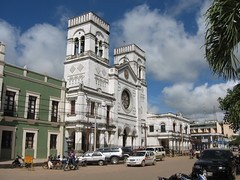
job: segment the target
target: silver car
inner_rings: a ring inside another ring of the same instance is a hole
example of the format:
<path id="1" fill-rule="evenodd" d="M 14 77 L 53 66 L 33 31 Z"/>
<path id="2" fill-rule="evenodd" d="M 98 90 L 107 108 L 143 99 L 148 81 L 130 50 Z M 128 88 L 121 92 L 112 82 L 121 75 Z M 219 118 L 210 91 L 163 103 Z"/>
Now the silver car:
<path id="1" fill-rule="evenodd" d="M 79 161 L 84 161 L 87 162 L 85 163 L 89 165 L 92 164 L 97 164 L 101 166 L 105 164 L 107 164 L 107 162 L 105 157 L 101 152 L 97 152 L 97 151 L 95 152 L 87 152 L 82 155 L 83 156 L 78 157 Z"/>

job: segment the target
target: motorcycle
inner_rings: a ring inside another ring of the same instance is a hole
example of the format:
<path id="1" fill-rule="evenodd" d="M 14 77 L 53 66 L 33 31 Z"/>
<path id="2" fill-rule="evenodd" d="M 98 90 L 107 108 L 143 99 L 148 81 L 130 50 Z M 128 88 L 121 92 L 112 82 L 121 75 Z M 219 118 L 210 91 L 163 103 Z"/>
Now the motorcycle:
<path id="1" fill-rule="evenodd" d="M 48 160 L 44 163 L 42 167 L 44 168 L 42 169 L 62 169 L 63 165 L 62 161 L 59 154 L 59 156 L 54 156 L 53 158 L 51 154 L 48 158 Z"/>
<path id="2" fill-rule="evenodd" d="M 24 167 L 24 159 L 20 156 L 18 154 L 12 163 L 11 166 L 13 168 L 20 167 Z"/>
<path id="3" fill-rule="evenodd" d="M 71 157 L 71 156 L 67 158 L 66 161 L 63 161 L 63 167 L 64 171 L 74 170 L 78 170 L 79 168 L 79 160 L 77 158 L 73 157 Z"/>
<path id="4" fill-rule="evenodd" d="M 206 174 L 200 174 L 195 178 L 192 177 L 188 175 L 180 173 L 175 173 L 177 174 L 172 175 L 168 178 L 164 177 L 160 177 L 159 175 L 158 180 L 207 180 L 206 176 L 204 175 Z"/>

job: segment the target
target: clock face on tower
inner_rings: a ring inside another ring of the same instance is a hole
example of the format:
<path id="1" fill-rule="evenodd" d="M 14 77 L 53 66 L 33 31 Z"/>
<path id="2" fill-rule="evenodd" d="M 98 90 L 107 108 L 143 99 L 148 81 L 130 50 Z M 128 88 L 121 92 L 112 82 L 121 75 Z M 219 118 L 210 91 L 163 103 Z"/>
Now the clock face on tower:
<path id="1" fill-rule="evenodd" d="M 130 105 L 130 95 L 128 91 L 126 90 L 125 89 L 122 93 L 121 100 L 122 100 L 122 104 L 125 109 L 128 109 Z"/>

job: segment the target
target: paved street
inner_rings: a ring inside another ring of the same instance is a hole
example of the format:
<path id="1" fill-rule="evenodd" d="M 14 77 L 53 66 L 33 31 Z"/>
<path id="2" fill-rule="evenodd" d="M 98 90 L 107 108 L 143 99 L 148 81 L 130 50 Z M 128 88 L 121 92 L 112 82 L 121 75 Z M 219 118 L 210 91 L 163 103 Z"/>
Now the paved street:
<path id="1" fill-rule="evenodd" d="M 28 170 L 24 168 L 22 169 L 0 169 L 0 180 L 9 180 L 16 179 L 23 180 L 21 179 L 28 180 L 49 180 L 47 179 L 56 180 L 54 179 L 63 180 L 69 179 L 74 180 L 80 180 L 78 179 L 91 180 L 95 179 L 102 180 L 107 180 L 111 179 L 120 180 L 128 180 L 132 179 L 143 180 L 156 180 L 159 175 L 167 177 L 176 172 L 181 172 L 189 174 L 192 166 L 195 160 L 190 159 L 187 157 L 177 157 L 173 158 L 167 158 L 163 161 L 157 162 L 157 166 L 135 167 L 127 167 L 123 164 L 115 165 L 109 165 L 102 167 L 98 166 L 94 166 L 80 167 L 80 169 L 76 171 L 65 172 L 62 170 L 45 170 L 40 167 L 36 167 L 32 170 Z"/>
<path id="2" fill-rule="evenodd" d="M 127 167 L 123 164 L 113 165 L 107 165 L 102 167 L 98 166 L 92 166 L 82 167 L 78 170 L 65 172 L 62 170 L 48 170 L 41 167 L 34 167 L 33 170 L 28 170 L 24 168 L 20 169 L 0 169 L 0 180 L 12 180 L 16 179 L 21 180 L 67 180 L 65 179 L 72 180 L 95 180 L 93 179 L 102 180 L 108 180 L 112 179 L 117 180 L 157 180 L 157 176 L 163 176 L 168 177 L 176 172 L 180 172 L 188 174 L 191 172 L 192 165 L 197 160 L 193 159 L 189 159 L 189 157 L 176 157 L 172 158 L 167 158 L 163 161 L 157 162 L 157 166 L 135 167 Z M 240 177 L 236 178 L 240 180 Z"/>

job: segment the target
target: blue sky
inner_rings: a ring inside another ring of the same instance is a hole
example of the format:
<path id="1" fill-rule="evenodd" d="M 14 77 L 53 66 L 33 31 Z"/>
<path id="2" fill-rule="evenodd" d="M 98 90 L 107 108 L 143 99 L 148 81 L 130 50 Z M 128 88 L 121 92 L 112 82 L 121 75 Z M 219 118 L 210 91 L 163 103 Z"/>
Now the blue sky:
<path id="1" fill-rule="evenodd" d="M 147 68 L 148 104 L 148 111 L 154 113 L 181 113 L 185 116 L 193 120 L 199 119 L 210 120 L 222 120 L 222 113 L 218 106 L 218 97 L 225 97 L 227 89 L 232 88 L 237 82 L 226 81 L 213 75 L 204 57 L 204 43 L 205 23 L 203 14 L 205 13 L 211 2 L 210 0 L 86 0 L 73 0 L 69 1 L 65 0 L 34 1 L 22 0 L 2 0 L 0 8 L 0 39 L 6 46 L 6 51 L 5 62 L 23 67 L 27 64 L 28 69 L 43 73 L 62 79 L 63 77 L 63 64 L 66 52 L 67 23 L 67 19 L 91 11 L 103 18 L 110 26 L 110 48 L 111 62 L 113 62 L 113 49 L 126 44 L 135 43 L 146 52 Z"/>

